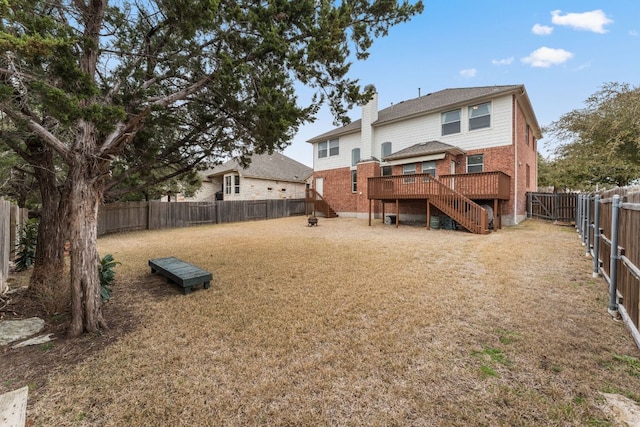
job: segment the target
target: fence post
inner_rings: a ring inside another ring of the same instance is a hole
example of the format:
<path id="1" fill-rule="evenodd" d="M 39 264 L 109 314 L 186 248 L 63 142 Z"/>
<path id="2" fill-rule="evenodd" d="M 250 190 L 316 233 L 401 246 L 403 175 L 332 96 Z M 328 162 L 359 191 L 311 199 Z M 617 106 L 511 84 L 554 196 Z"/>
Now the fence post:
<path id="1" fill-rule="evenodd" d="M 612 213 L 611 236 L 610 276 L 610 294 L 608 311 L 610 315 L 617 317 L 618 313 L 617 286 L 617 266 L 619 258 L 618 243 L 618 234 L 620 202 L 620 195 L 613 195 Z"/>
<path id="2" fill-rule="evenodd" d="M 593 262 L 593 277 L 596 278 L 600 276 L 599 267 L 599 250 L 600 236 L 601 236 L 599 224 L 600 204 L 600 195 L 595 195 L 594 200 L 594 239 Z"/>
<path id="3" fill-rule="evenodd" d="M 591 235 L 590 231 L 591 225 L 591 208 L 590 204 L 591 200 L 591 196 L 586 194 L 586 202 L 585 200 L 586 208 L 585 234 L 586 249 L 585 254 L 586 257 L 590 256 L 591 244 Z"/>
<path id="4" fill-rule="evenodd" d="M 585 245 L 587 244 L 588 226 L 588 195 L 584 194 L 582 200 L 583 207 L 582 210 L 582 244 Z"/>
<path id="5" fill-rule="evenodd" d="M 582 194 L 578 194 L 577 202 L 576 207 L 576 212 L 575 227 L 577 232 L 580 232 L 581 226 L 581 222 L 582 214 L 581 209 L 582 211 Z"/>

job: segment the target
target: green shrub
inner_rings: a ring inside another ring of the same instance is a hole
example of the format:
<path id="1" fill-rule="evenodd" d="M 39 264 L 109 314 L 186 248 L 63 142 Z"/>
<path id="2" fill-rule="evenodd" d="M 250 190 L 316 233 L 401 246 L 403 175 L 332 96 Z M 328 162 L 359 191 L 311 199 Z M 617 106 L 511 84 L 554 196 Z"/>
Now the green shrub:
<path id="1" fill-rule="evenodd" d="M 107 254 L 101 259 L 99 269 L 99 275 L 101 287 L 101 293 L 102 301 L 105 302 L 109 300 L 111 296 L 111 286 L 113 285 L 115 278 L 115 273 L 114 269 L 116 265 L 121 264 L 120 262 L 115 261 L 113 256 L 111 254 Z"/>
<path id="2" fill-rule="evenodd" d="M 15 267 L 16 271 L 20 272 L 25 270 L 34 264 L 37 240 L 38 223 L 36 219 L 29 219 L 24 226 L 19 232 L 19 238 L 16 250 Z"/>

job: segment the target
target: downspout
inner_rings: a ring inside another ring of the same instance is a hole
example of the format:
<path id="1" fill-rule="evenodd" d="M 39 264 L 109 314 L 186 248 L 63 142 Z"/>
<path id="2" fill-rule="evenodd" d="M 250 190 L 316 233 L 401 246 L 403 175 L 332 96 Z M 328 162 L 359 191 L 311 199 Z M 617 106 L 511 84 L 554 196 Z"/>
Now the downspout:
<path id="1" fill-rule="evenodd" d="M 514 148 L 514 225 L 518 225 L 518 219 L 517 215 L 518 209 L 518 146 L 517 142 L 518 130 L 517 132 L 518 126 L 517 101 L 517 97 L 518 96 L 514 95 L 513 109 L 514 119 L 514 126 L 513 130 L 514 134 L 513 138 Z"/>

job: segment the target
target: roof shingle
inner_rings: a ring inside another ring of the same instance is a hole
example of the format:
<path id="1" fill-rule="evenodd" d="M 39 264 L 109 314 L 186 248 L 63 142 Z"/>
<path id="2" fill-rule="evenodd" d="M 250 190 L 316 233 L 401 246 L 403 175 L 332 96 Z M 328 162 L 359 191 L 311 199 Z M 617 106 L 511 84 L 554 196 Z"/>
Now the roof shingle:
<path id="1" fill-rule="evenodd" d="M 385 157 L 383 160 L 394 160 L 412 157 L 416 157 L 435 154 L 450 152 L 453 154 L 463 154 L 465 151 L 457 147 L 438 141 L 429 141 L 416 144 Z"/>
<path id="2" fill-rule="evenodd" d="M 236 171 L 245 177 L 282 181 L 295 182 L 305 182 L 308 177 L 312 174 L 313 170 L 309 167 L 277 152 L 270 155 L 266 153 L 259 155 L 252 155 L 251 162 L 246 168 L 242 168 L 238 161 L 234 159 L 226 162 L 209 170 L 204 172 L 204 176 L 211 177 L 222 175 L 229 172 Z"/>

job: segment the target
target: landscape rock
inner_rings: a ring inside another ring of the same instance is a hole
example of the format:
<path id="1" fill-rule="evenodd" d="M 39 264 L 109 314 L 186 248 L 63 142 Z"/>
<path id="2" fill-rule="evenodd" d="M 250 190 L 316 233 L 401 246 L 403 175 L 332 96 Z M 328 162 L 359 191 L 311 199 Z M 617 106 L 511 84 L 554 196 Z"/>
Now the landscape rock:
<path id="1" fill-rule="evenodd" d="M 26 410 L 28 395 L 28 385 L 20 389 L 0 395 L 0 425 L 4 427 L 24 427 L 26 422 Z"/>
<path id="2" fill-rule="evenodd" d="M 12 342 L 20 340 L 37 334 L 44 329 L 45 324 L 44 320 L 37 317 L 31 317 L 33 318 L 18 320 L 10 320 L 0 321 L 0 345 L 6 345 Z"/>
<path id="3" fill-rule="evenodd" d="M 27 346 L 34 345 L 43 344 L 53 340 L 56 337 L 52 338 L 52 334 L 46 334 L 44 335 L 40 335 L 21 342 L 12 346 L 14 349 Z"/>
<path id="4" fill-rule="evenodd" d="M 632 400 L 624 396 L 607 393 L 602 393 L 607 402 L 609 410 L 615 418 L 622 426 L 635 427 L 640 427 L 640 407 Z"/>

